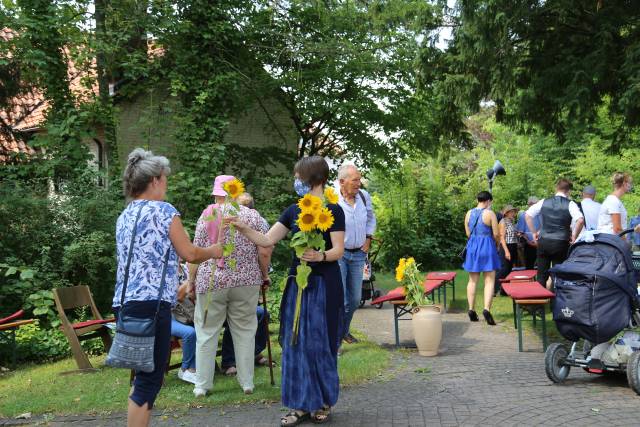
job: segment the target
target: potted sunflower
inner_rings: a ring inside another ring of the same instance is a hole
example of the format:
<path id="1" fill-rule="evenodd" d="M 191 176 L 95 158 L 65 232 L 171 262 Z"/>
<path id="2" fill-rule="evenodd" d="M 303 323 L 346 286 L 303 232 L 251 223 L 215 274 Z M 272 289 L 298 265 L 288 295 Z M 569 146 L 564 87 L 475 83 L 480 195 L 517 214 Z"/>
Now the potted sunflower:
<path id="1" fill-rule="evenodd" d="M 424 288 L 422 282 L 422 275 L 419 270 L 419 265 L 412 256 L 408 258 L 401 258 L 396 269 L 396 280 L 403 286 L 407 303 L 412 309 L 412 327 L 417 347 L 420 355 L 425 356 L 433 356 L 437 355 L 442 335 L 442 323 L 440 306 L 430 304 L 424 292 Z"/>

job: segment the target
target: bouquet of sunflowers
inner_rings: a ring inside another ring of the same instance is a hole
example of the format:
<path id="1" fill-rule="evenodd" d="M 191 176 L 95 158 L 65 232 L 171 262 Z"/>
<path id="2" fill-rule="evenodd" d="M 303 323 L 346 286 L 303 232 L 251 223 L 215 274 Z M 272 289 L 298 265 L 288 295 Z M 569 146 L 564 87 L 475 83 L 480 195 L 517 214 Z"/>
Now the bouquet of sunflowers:
<path id="1" fill-rule="evenodd" d="M 405 292 L 405 297 L 409 306 L 415 307 L 428 305 L 428 300 L 424 293 L 424 289 L 422 285 L 422 281 L 420 272 L 418 268 L 419 266 L 413 257 L 401 258 L 396 269 L 396 281 L 400 283 L 403 287 Z"/>
<path id="2" fill-rule="evenodd" d="M 222 185 L 227 195 L 223 204 L 221 214 L 223 218 L 228 215 L 235 215 L 240 209 L 237 199 L 244 191 L 245 188 L 243 182 L 236 178 L 232 180 L 227 181 Z M 236 259 L 229 258 L 235 249 L 235 238 L 236 230 L 234 225 L 230 224 L 229 229 L 230 238 L 228 243 L 223 243 L 223 256 L 230 267 L 235 271 L 237 263 Z M 206 322 L 208 312 L 208 308 L 211 298 L 210 291 L 214 289 L 215 274 L 218 265 L 217 260 L 213 260 L 208 291 L 208 296 L 205 305 L 205 309 L 203 322 Z M 210 215 L 203 219 L 208 222 L 218 220 L 218 212 L 214 209 Z M 221 222 L 219 232 L 222 233 L 222 224 Z"/>
<path id="3" fill-rule="evenodd" d="M 295 251 L 297 257 L 301 258 L 306 249 L 325 250 L 325 243 L 322 233 L 328 230 L 334 224 L 334 218 L 332 213 L 326 205 L 338 203 L 338 197 L 332 187 L 326 187 L 323 198 L 308 194 L 299 199 L 298 206 L 301 211 L 298 218 L 297 223 L 300 230 L 293 235 L 290 245 Z M 301 260 L 297 268 L 295 277 L 298 288 L 294 318 L 293 333 L 292 342 L 296 341 L 299 328 L 299 322 L 302 294 L 308 283 L 308 278 L 311 272 L 311 267 L 307 265 L 306 261 Z"/>

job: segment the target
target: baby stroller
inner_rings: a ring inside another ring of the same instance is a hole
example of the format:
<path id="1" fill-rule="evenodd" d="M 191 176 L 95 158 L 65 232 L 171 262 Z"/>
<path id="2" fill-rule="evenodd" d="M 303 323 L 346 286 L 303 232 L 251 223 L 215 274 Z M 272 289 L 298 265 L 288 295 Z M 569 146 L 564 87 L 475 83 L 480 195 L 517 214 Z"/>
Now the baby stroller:
<path id="1" fill-rule="evenodd" d="M 375 250 L 370 250 L 364 267 L 362 286 L 362 293 L 359 307 L 363 307 L 366 301 L 370 299 L 373 300 L 381 296 L 381 292 L 375 289 L 375 276 L 373 272 L 373 265 L 382 246 L 382 240 L 376 239 L 372 239 L 372 245 L 377 242 L 377 246 Z M 382 308 L 383 303 L 375 304 L 378 309 Z"/>
<path id="2" fill-rule="evenodd" d="M 548 378 L 555 383 L 563 382 L 569 374 L 571 367 L 579 367 L 590 373 L 601 374 L 608 372 L 626 372 L 629 386 L 640 395 L 640 350 L 640 336 L 629 331 L 612 345 L 608 342 L 624 330 L 640 325 L 640 300 L 637 287 L 640 270 L 640 253 L 632 255 L 629 244 L 620 237 L 634 230 L 629 228 L 618 236 L 604 233 L 594 235 L 593 241 L 579 241 L 570 248 L 567 260 L 550 270 L 555 287 L 556 296 L 553 307 L 553 317 L 560 335 L 573 342 L 570 350 L 563 343 L 555 343 L 549 346 L 545 353 L 545 368 Z M 580 349 L 578 343 L 582 338 L 583 344 Z"/>

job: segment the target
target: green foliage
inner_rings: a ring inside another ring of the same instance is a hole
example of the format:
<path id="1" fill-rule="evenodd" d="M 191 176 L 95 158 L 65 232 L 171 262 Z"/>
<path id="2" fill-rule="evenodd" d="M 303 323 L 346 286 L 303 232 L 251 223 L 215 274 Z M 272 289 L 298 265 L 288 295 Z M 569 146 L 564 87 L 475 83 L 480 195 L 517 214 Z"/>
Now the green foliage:
<path id="1" fill-rule="evenodd" d="M 602 106 L 619 124 L 610 142 L 619 147 L 631 147 L 626 136 L 640 125 L 638 75 L 639 71 L 640 33 L 637 23 L 640 18 L 640 3 L 625 1 L 564 0 L 537 2 L 516 2 L 509 0 L 473 0 L 458 2 L 449 18 L 453 23 L 453 38 L 444 56 L 427 55 L 422 62 L 428 83 L 459 89 L 453 104 L 461 108 L 449 110 L 451 120 L 462 117 L 465 111 L 477 111 L 481 101 L 489 99 L 496 103 L 496 119 L 528 129 L 537 124 L 546 132 L 554 132 L 563 142 L 577 132 L 593 130 Z"/>

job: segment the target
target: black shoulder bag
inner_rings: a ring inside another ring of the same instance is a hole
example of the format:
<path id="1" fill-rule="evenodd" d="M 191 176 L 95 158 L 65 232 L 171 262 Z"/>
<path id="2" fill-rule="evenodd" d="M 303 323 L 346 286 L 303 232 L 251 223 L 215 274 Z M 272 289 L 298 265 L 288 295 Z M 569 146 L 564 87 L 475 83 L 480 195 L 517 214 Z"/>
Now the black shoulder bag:
<path id="1" fill-rule="evenodd" d="M 140 317 L 135 314 L 130 314 L 131 308 L 131 303 L 124 303 L 129 275 L 129 271 L 134 243 L 137 232 L 137 225 L 141 212 L 142 206 L 138 212 L 132 233 L 122 290 L 119 313 L 116 324 L 116 332 L 113 342 L 106 359 L 105 364 L 112 367 L 130 369 L 145 372 L 151 372 L 155 369 L 154 360 L 154 350 L 156 330 L 156 323 L 164 287 L 169 254 L 169 248 L 165 255 L 161 281 L 158 296 L 158 302 L 155 314 L 152 318 Z"/>
<path id="2" fill-rule="evenodd" d="M 467 252 L 468 238 L 466 244 L 465 242 L 465 246 L 463 249 L 459 254 L 459 256 L 463 261 L 467 258 L 466 257 Z M 478 217 L 477 217 L 473 227 L 470 233 L 470 237 L 472 235 L 476 227 L 479 220 L 482 216 L 483 212 L 484 209 L 483 209 Z"/>

